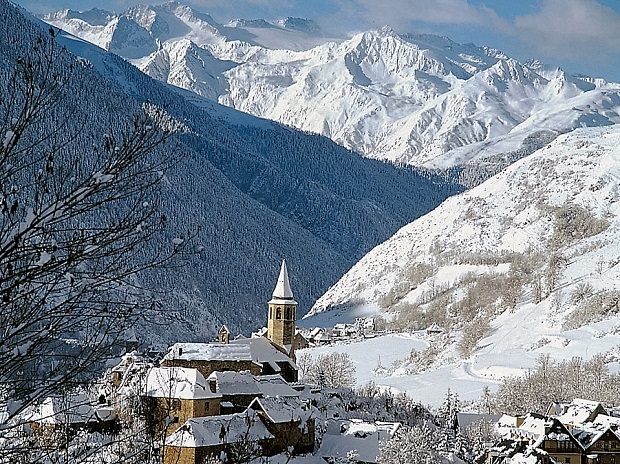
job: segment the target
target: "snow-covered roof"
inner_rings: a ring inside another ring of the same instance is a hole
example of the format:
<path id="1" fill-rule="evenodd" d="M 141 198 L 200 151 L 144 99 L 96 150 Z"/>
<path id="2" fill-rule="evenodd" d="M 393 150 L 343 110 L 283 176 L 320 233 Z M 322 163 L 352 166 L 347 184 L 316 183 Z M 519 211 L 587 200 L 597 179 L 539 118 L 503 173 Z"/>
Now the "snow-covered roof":
<path id="1" fill-rule="evenodd" d="M 263 397 L 299 397 L 300 393 L 294 389 L 278 374 L 262 376 L 255 377 L 261 391 Z"/>
<path id="2" fill-rule="evenodd" d="M 347 458 L 347 454 L 351 451 L 356 452 L 355 460 L 360 462 L 375 463 L 379 452 L 379 447 L 382 442 L 389 440 L 400 427 L 400 423 L 382 422 L 377 422 L 371 423 L 358 420 L 340 420 L 327 422 L 327 431 L 323 436 L 320 449 L 318 452 L 321 456 L 328 457 L 338 457 Z"/>
<path id="3" fill-rule="evenodd" d="M 249 407 L 256 410 L 262 410 L 271 422 L 276 423 L 287 423 L 291 421 L 305 423 L 311 418 L 319 415 L 318 410 L 312 406 L 308 401 L 301 400 L 297 397 L 271 397 L 267 398 L 255 398 L 252 402 Z"/>
<path id="4" fill-rule="evenodd" d="M 276 363 L 281 362 L 288 363 L 293 369 L 297 369 L 297 365 L 291 360 L 291 358 L 276 348 L 267 338 L 259 337 L 260 338 L 241 339 L 231 341 L 229 345 L 225 346 L 243 346 L 250 350 L 250 359 L 258 364 L 269 363 L 276 372 L 279 372 L 280 370 Z"/>
<path id="5" fill-rule="evenodd" d="M 509 439 L 519 441 L 528 441 L 532 447 L 536 448 L 542 444 L 544 440 L 567 440 L 574 441 L 577 446 L 581 446 L 578 440 L 574 438 L 562 423 L 555 418 L 532 413 L 526 415 L 522 423 L 519 427 L 500 430 L 503 436 Z"/>
<path id="6" fill-rule="evenodd" d="M 277 283 L 275 287 L 272 296 L 272 300 L 268 303 L 291 304 L 298 304 L 293 298 L 293 294 L 290 286 L 287 268 L 285 260 L 283 259 L 280 272 Z"/>
<path id="7" fill-rule="evenodd" d="M 147 377 L 145 390 L 143 391 L 144 396 L 161 398 L 182 399 L 204 399 L 221 397 L 220 394 L 211 392 L 209 385 L 205 378 L 197 369 L 178 367 L 155 367 L 150 369 Z"/>
<path id="8" fill-rule="evenodd" d="M 47 397 L 38 405 L 26 409 L 22 415 L 24 422 L 35 422 L 41 424 L 71 424 L 96 422 L 99 420 L 93 407 L 91 406 L 89 398 L 84 394 L 79 393 L 65 396 L 51 396 Z"/>
<path id="9" fill-rule="evenodd" d="M 164 357 L 163 361 L 172 360 L 197 361 L 253 361 L 251 348 L 244 344 L 231 343 L 227 344 L 215 343 L 175 343 Z"/>
<path id="10" fill-rule="evenodd" d="M 563 405 L 562 412 L 555 417 L 564 424 L 574 425 L 578 425 L 593 421 L 597 415 L 597 411 L 605 411 L 601 404 L 601 403 L 584 399 L 576 398 L 570 404 Z"/>
<path id="11" fill-rule="evenodd" d="M 573 436 L 580 442 L 584 449 L 588 449 L 595 443 L 610 429 L 608 428 L 598 428 L 586 427 L 584 428 L 576 428 L 572 430 Z"/>
<path id="12" fill-rule="evenodd" d="M 239 372 L 233 371 L 229 371 L 223 372 L 215 371 L 208 376 L 207 380 L 216 382 L 217 392 L 224 396 L 233 395 L 259 395 L 262 393 L 259 385 L 254 376 L 248 371 L 243 371 Z"/>
<path id="13" fill-rule="evenodd" d="M 195 418 L 189 420 L 166 439 L 166 445 L 170 446 L 194 448 L 214 446 L 225 443 L 232 443 L 270 439 L 274 438 L 253 410 L 249 409 L 242 413 Z"/>
<path id="14" fill-rule="evenodd" d="M 589 422 L 573 428 L 571 432 L 573 435 L 582 445 L 586 449 L 590 447 L 595 443 L 607 432 L 609 432 L 619 438 L 618 431 L 618 427 L 620 424 L 620 418 L 616 417 L 599 414 L 593 422 Z"/>
<path id="15" fill-rule="evenodd" d="M 285 354 L 279 350 L 267 339 L 263 337 L 249 338 L 231 340 L 229 344 L 211 343 L 177 343 L 170 347 L 168 353 L 164 356 L 163 361 L 181 360 L 186 361 L 251 361 L 258 365 L 269 363 L 275 372 L 279 372 L 280 368 L 276 363 L 281 362 L 288 363 L 293 369 L 297 369 L 296 364 Z"/>

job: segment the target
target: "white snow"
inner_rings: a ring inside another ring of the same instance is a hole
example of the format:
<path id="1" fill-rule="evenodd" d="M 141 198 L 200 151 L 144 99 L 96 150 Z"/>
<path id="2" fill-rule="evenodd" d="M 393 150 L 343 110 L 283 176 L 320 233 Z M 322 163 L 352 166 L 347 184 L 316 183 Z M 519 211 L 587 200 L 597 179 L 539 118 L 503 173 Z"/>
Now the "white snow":
<path id="1" fill-rule="evenodd" d="M 459 335 L 458 326 L 453 335 L 453 343 L 446 343 L 431 371 L 414 376 L 391 378 L 374 378 L 368 369 L 361 370 L 358 385 L 370 380 L 408 393 L 419 401 L 439 404 L 448 387 L 466 399 L 477 399 L 484 385 L 495 386 L 506 375 L 518 375 L 535 366 L 539 355 L 548 354 L 552 359 L 563 360 L 578 356 L 588 359 L 596 354 L 609 352 L 620 343 L 620 317 L 615 313 L 608 314 L 604 320 L 589 323 L 577 329 L 569 330 L 563 328 L 564 319 L 576 308 L 569 298 L 578 285 L 590 284 L 595 292 L 620 290 L 620 127 L 582 129 L 562 136 L 545 148 L 516 163 L 478 187 L 446 201 L 435 210 L 401 229 L 391 238 L 371 251 L 317 301 L 307 322 L 343 318 L 358 306 L 378 308 L 379 299 L 400 283 L 414 263 L 432 264 L 437 270 L 431 279 L 435 285 L 454 282 L 471 271 L 478 275 L 492 272 L 505 273 L 508 267 L 457 263 L 460 256 L 500 255 L 504 253 L 523 252 L 524 246 L 549 258 L 548 243 L 552 235 L 554 222 L 553 209 L 569 202 L 583 207 L 595 218 L 604 218 L 609 225 L 602 233 L 563 246 L 559 250 L 566 259 L 557 287 L 538 304 L 533 301 L 531 288 L 526 287 L 515 310 L 505 309 L 491 321 L 491 334 L 478 342 L 478 347 L 470 358 L 462 360 L 454 347 Z M 375 348 L 358 350 L 347 345 L 320 349 L 349 350 L 358 364 L 375 364 L 384 347 L 379 343 Z M 413 302 L 430 284 L 428 280 L 403 294 L 402 301 Z M 385 350 L 392 350 L 386 339 Z M 324 310 L 335 306 L 335 312 Z"/>
<path id="2" fill-rule="evenodd" d="M 457 44 L 446 38 L 424 35 L 398 35 L 388 28 L 360 33 L 346 39 L 322 37 L 321 32 L 310 27 L 295 28 L 294 21 L 275 23 L 239 20 L 224 26 L 186 6 L 170 3 L 164 5 L 135 8 L 127 17 L 111 17 L 106 25 L 88 25 L 85 21 L 56 14 L 48 17 L 49 22 L 91 42 L 122 55 L 150 76 L 241 111 L 325 136 L 368 157 L 441 169 L 496 154 L 519 149 L 524 138 L 541 130 L 565 131 L 584 126 L 598 126 L 620 122 L 620 85 L 593 78 L 589 82 L 569 76 L 561 70 L 536 63 L 522 64 L 493 49 Z M 157 30 L 151 27 L 155 19 L 167 26 Z"/>

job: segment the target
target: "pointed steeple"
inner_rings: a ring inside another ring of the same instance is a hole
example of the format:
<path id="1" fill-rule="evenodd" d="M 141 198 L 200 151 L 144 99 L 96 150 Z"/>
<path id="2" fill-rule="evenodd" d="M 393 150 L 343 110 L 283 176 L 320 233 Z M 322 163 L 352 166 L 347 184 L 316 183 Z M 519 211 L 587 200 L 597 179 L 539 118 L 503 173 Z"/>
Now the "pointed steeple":
<path id="1" fill-rule="evenodd" d="M 276 286 L 273 292 L 273 298 L 284 299 L 293 299 L 293 294 L 290 286 L 287 268 L 285 259 L 283 259 L 279 276 Z"/>
<path id="2" fill-rule="evenodd" d="M 280 274 L 271 299 L 268 303 L 268 316 L 267 337 L 276 348 L 288 355 L 291 359 L 295 360 L 295 326 L 297 307 L 297 302 L 294 300 L 292 291 L 290 286 L 288 272 L 285 260 L 283 260 L 281 266 Z"/>

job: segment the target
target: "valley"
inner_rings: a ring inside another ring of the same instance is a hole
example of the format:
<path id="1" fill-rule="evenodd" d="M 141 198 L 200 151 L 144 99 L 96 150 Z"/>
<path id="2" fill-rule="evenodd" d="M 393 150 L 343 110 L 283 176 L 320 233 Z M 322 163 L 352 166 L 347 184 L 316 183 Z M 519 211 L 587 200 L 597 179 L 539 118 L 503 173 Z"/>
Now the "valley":
<path id="1" fill-rule="evenodd" d="M 0 0 L 0 187 L 0 464 L 110 463 L 185 464 L 267 462 L 391 463 L 402 462 L 557 464 L 612 464 L 610 443 L 618 443 L 620 366 L 620 83 L 567 71 L 536 59 L 520 60 L 486 44 L 458 43 L 445 36 L 381 27 L 328 33 L 320 19 L 216 19 L 196 7 L 174 2 L 130 6 L 121 12 L 63 10 L 34 15 L 6 0 Z M 475 430 L 459 423 L 459 414 L 506 415 L 503 419 L 484 417 Z M 592 419 L 569 422 L 562 411 L 587 410 Z"/>

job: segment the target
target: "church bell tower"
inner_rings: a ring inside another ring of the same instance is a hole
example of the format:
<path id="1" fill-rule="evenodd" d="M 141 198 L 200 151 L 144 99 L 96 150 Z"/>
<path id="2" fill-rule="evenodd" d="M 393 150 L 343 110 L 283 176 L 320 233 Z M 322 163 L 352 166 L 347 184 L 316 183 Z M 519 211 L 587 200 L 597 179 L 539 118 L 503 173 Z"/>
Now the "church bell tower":
<path id="1" fill-rule="evenodd" d="M 293 359 L 295 359 L 294 350 L 295 327 L 297 303 L 294 299 L 290 286 L 287 268 L 285 260 L 283 259 L 278 280 L 271 299 L 268 303 L 268 327 L 267 338 Z"/>

